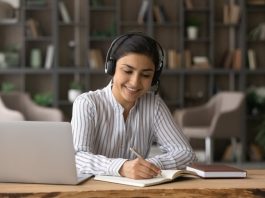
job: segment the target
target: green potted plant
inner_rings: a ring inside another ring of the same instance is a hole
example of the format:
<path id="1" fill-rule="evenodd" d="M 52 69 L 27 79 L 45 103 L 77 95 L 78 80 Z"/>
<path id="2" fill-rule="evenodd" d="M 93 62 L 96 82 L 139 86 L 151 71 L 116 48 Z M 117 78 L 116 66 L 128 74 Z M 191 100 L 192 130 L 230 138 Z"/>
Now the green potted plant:
<path id="1" fill-rule="evenodd" d="M 258 118 L 257 128 L 254 129 L 258 133 L 255 137 L 255 144 L 252 144 L 252 151 L 254 148 L 256 152 L 254 152 L 255 154 L 252 153 L 250 156 L 254 160 L 261 160 L 262 156 L 264 156 L 265 150 L 265 115 L 264 117 L 265 111 L 265 87 L 250 87 L 247 91 L 246 97 L 246 101 L 248 113 L 249 115 L 254 116 Z"/>
<path id="2" fill-rule="evenodd" d="M 194 17 L 189 17 L 186 22 L 187 34 L 188 39 L 193 40 L 197 39 L 198 37 L 199 27 L 201 23 L 198 18 Z"/>
<path id="3" fill-rule="evenodd" d="M 68 99 L 70 102 L 74 102 L 74 101 L 78 95 L 80 95 L 82 92 L 82 85 L 78 82 L 76 81 L 72 81 L 70 84 L 70 89 L 68 91 Z"/>
<path id="4" fill-rule="evenodd" d="M 19 52 L 21 48 L 18 44 L 16 44 L 8 46 L 6 51 L 5 54 L 5 60 L 8 67 L 18 67 L 19 63 Z"/>
<path id="5" fill-rule="evenodd" d="M 35 103 L 41 106 L 51 106 L 53 102 L 53 97 L 52 93 L 46 92 L 44 93 L 38 93 L 34 95 L 33 99 Z"/>
<path id="6" fill-rule="evenodd" d="M 247 107 L 248 113 L 251 115 L 259 115 L 265 113 L 265 87 L 250 87 L 247 91 L 246 97 Z"/>
<path id="7" fill-rule="evenodd" d="M 3 82 L 1 85 L 1 91 L 5 93 L 9 93 L 15 90 L 15 85 L 13 83 L 9 82 Z"/>
<path id="8" fill-rule="evenodd" d="M 257 144 L 260 151 L 260 160 L 262 160 L 262 155 L 264 160 L 265 148 L 265 119 L 263 119 L 263 121 L 261 123 L 258 127 L 257 131 L 257 135 L 255 137 L 255 141 Z"/>

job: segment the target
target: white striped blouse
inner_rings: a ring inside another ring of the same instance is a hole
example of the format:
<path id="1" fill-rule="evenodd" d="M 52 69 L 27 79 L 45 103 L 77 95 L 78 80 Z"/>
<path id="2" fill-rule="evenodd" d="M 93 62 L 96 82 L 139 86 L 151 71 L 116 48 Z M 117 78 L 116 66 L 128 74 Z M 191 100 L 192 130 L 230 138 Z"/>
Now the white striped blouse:
<path id="1" fill-rule="evenodd" d="M 193 162 L 196 158 L 192 149 L 186 138 L 183 134 L 180 128 L 177 127 L 167 106 L 159 96 L 152 93 L 147 93 L 138 99 L 125 121 L 123 115 L 123 107 L 117 102 L 112 94 L 111 87 L 111 83 L 108 86 L 100 90 L 92 91 L 84 93 L 77 98 L 74 103 L 71 123 L 72 125 L 74 145 L 76 153 L 76 162 L 78 170 L 84 173 L 88 173 L 106 175 L 119 175 L 119 169 L 126 160 L 135 158 L 134 154 L 130 152 L 129 148 L 133 147 L 143 156 L 147 158 L 152 144 L 154 141 L 158 143 L 163 154 L 150 158 L 146 159 L 162 169 L 180 169 Z"/>

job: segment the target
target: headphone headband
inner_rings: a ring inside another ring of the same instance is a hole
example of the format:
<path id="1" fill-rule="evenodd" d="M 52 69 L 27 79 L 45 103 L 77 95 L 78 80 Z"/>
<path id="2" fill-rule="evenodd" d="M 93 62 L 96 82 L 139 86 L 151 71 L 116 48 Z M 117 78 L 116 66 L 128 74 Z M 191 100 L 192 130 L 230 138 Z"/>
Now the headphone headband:
<path id="1" fill-rule="evenodd" d="M 156 45 L 159 52 L 158 52 L 160 57 L 159 58 L 159 64 L 155 67 L 156 69 L 152 83 L 152 85 L 155 85 L 159 83 L 159 78 L 162 71 L 163 67 L 164 54 L 162 46 L 154 39 L 141 32 L 130 32 L 132 33 L 127 33 L 119 36 L 113 40 L 107 52 L 105 63 L 105 73 L 106 73 L 112 76 L 114 75 L 115 71 L 116 64 L 116 60 L 112 57 L 113 52 L 112 51 L 116 44 L 120 45 L 128 38 L 135 35 L 141 36 L 145 38 L 151 39 Z M 115 49 L 116 50 L 118 47 L 115 48 Z M 120 42 L 120 43 L 117 42 L 121 41 Z"/>

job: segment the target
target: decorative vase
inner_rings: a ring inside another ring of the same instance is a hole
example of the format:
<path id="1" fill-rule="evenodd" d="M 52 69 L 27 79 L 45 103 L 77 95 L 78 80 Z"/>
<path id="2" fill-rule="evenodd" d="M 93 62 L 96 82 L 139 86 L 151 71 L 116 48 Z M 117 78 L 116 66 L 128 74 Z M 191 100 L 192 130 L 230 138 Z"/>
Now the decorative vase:
<path id="1" fill-rule="evenodd" d="M 194 26 L 189 26 L 188 28 L 187 26 L 187 31 L 188 39 L 193 40 L 197 39 L 198 37 L 198 27 Z"/>
<path id="2" fill-rule="evenodd" d="M 41 50 L 36 48 L 35 48 L 31 50 L 30 59 L 30 63 L 31 67 L 36 69 L 41 67 L 42 63 L 42 59 Z"/>
<path id="3" fill-rule="evenodd" d="M 81 94 L 81 90 L 73 89 L 69 89 L 68 92 L 68 100 L 73 103 L 77 96 L 79 96 Z"/>

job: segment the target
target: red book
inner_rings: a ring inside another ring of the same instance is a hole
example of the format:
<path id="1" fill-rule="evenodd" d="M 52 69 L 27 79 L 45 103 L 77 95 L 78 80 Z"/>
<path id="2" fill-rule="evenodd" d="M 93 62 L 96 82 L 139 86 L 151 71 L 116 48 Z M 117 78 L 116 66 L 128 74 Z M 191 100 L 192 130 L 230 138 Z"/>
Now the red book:
<path id="1" fill-rule="evenodd" d="M 244 178 L 247 176 L 247 172 L 246 171 L 235 167 L 222 164 L 207 164 L 197 163 L 193 163 L 193 164 L 186 167 L 186 171 L 187 170 L 197 173 L 198 176 L 205 178 Z"/>

